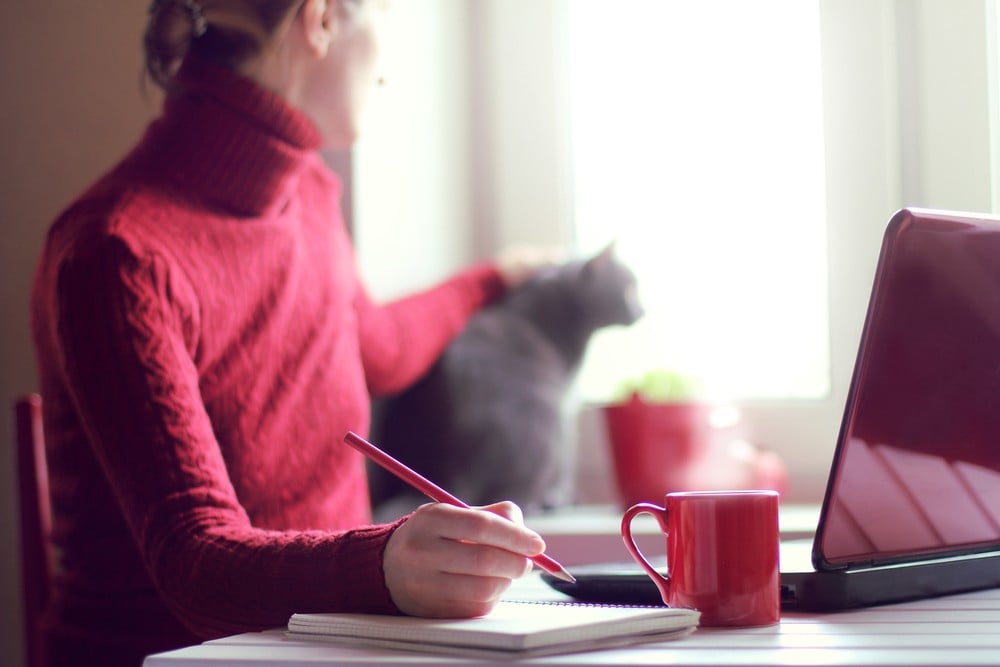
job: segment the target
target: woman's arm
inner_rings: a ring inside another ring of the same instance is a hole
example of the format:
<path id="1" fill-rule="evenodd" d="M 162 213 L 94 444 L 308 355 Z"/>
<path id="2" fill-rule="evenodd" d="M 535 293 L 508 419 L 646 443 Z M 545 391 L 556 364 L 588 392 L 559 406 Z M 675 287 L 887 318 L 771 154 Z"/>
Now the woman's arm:
<path id="1" fill-rule="evenodd" d="M 253 526 L 235 490 L 199 390 L 199 378 L 193 359 L 198 347 L 198 308 L 182 276 L 155 257 L 140 256 L 122 242 L 110 238 L 58 265 L 58 273 L 51 277 L 52 303 L 51 330 L 40 334 L 54 338 L 61 372 L 90 444 L 113 491 L 147 569 L 164 602 L 194 631 L 205 637 L 282 625 L 292 612 L 341 610 L 395 612 L 382 572 L 382 552 L 395 526 L 364 526 L 344 532 L 263 530 Z"/>
<path id="2" fill-rule="evenodd" d="M 470 317 L 479 309 L 502 295 L 506 288 L 501 273 L 493 264 L 481 264 L 470 268 L 437 286 L 385 305 L 376 305 L 362 287 L 355 296 L 355 309 L 358 317 L 361 352 L 370 392 L 374 395 L 383 395 L 399 391 L 419 379 L 439 357 L 447 345 L 464 327 Z"/>

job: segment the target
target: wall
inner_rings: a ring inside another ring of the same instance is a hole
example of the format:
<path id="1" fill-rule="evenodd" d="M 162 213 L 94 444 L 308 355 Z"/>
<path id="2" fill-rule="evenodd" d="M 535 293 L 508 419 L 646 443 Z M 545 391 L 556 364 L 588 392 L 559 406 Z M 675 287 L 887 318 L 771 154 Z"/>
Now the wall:
<path id="1" fill-rule="evenodd" d="M 902 194 L 907 205 L 986 211 L 992 207 L 993 163 L 991 132 L 1000 128 L 991 125 L 989 116 L 996 118 L 1000 110 L 991 105 L 989 79 L 997 73 L 990 68 L 987 20 L 992 3 L 987 0 L 922 0 L 898 4 L 897 8 L 899 75 L 899 103 Z M 997 87 L 995 82 L 991 89 L 995 96 Z"/>
<path id="2" fill-rule="evenodd" d="M 468 146 L 473 140 L 469 109 L 470 69 L 467 0 L 409 0 L 393 4 L 384 27 L 380 64 L 384 84 L 374 92 L 365 116 L 360 140 L 355 148 L 355 239 L 359 262 L 372 293 L 381 298 L 391 297 L 425 285 L 461 267 L 475 256 L 473 223 L 472 174 Z"/>
<path id="3" fill-rule="evenodd" d="M 33 267 L 45 229 L 56 214 L 83 187 L 128 147 L 158 105 L 154 95 L 144 97 L 140 87 L 140 33 L 147 3 L 130 0 L 103 0 L 99 2 L 11 0 L 0 4 L 0 85 L 5 100 L 0 106 L 0 262 L 3 273 L 0 291 L 0 433 L 11 433 L 8 403 L 15 394 L 36 388 L 27 321 L 27 304 Z M 6 435 L 0 438 L 0 618 L 0 665 L 20 665 L 21 649 L 19 560 L 16 555 L 17 538 L 10 443 Z"/>
<path id="4" fill-rule="evenodd" d="M 444 276 L 471 260 L 492 257 L 503 247 L 519 244 L 565 244 L 571 239 L 571 202 L 565 84 L 560 78 L 559 19 L 563 10 L 562 1 L 514 0 L 410 0 L 393 4 L 384 34 L 382 59 L 385 85 L 374 94 L 355 153 L 356 178 L 355 201 L 358 224 L 356 238 L 359 260 L 374 293 L 381 296 L 396 295 Z"/>

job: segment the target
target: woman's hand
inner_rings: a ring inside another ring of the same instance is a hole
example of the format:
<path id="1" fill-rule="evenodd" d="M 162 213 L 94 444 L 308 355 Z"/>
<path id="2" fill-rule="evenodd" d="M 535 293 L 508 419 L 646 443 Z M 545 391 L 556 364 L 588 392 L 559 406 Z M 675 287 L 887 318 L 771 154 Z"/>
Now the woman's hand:
<path id="1" fill-rule="evenodd" d="M 498 269 L 507 288 L 512 289 L 517 287 L 543 269 L 554 266 L 566 261 L 566 252 L 562 249 L 554 247 L 513 246 L 503 250 L 498 256 L 496 261 Z"/>
<path id="2" fill-rule="evenodd" d="M 386 585 L 395 604 L 405 614 L 429 617 L 470 617 L 484 615 L 492 609 L 513 580 L 526 574 L 531 568 L 529 557 L 543 553 L 545 546 L 541 537 L 524 526 L 520 509 L 511 502 L 502 502 L 482 508 L 466 509 L 435 502 L 418 508 L 408 520 L 399 526 L 387 542 L 383 560 Z"/>

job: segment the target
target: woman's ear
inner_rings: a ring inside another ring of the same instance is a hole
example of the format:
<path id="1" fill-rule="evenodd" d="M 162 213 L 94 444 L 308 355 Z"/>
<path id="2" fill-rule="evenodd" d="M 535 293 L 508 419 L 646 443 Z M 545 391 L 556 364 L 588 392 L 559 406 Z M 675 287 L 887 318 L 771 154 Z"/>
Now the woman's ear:
<path id="1" fill-rule="evenodd" d="M 318 58 L 325 57 L 333 38 L 337 20 L 335 4 L 336 0 L 305 0 L 301 9 L 300 13 L 307 45 L 311 53 Z"/>

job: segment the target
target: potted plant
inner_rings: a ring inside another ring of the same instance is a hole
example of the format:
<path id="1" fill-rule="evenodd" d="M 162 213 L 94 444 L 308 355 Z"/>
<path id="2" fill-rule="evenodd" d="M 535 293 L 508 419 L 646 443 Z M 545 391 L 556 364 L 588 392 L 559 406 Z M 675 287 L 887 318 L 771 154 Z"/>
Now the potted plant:
<path id="1" fill-rule="evenodd" d="M 619 495 L 624 507 L 639 502 L 662 502 L 664 494 L 671 491 L 760 488 L 783 491 L 788 483 L 784 465 L 776 455 L 751 444 L 741 433 L 738 411 L 731 406 L 718 404 L 703 397 L 699 381 L 676 372 L 656 370 L 622 384 L 613 402 L 602 407 Z"/>

